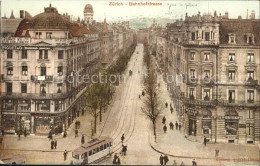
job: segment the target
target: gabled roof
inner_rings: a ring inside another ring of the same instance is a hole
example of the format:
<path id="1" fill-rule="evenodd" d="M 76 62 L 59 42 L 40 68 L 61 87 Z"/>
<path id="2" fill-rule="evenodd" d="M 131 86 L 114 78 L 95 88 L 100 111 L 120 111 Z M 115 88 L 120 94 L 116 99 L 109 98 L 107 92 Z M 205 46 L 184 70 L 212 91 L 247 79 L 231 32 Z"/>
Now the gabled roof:
<path id="1" fill-rule="evenodd" d="M 244 20 L 240 19 L 234 19 L 232 20 L 223 20 L 219 21 L 220 27 L 219 25 L 220 44 L 227 44 L 229 39 L 229 38 L 228 34 L 231 33 L 235 34 L 236 38 L 236 44 L 247 44 L 246 35 L 247 34 L 253 34 L 254 36 L 254 44 L 260 45 L 260 20 L 252 20 L 248 19 Z"/>

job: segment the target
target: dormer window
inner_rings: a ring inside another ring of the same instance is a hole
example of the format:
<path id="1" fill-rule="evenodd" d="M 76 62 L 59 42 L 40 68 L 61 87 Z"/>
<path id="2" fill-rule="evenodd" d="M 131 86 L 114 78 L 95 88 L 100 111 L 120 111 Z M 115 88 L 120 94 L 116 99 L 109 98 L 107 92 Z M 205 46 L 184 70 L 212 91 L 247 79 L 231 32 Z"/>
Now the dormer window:
<path id="1" fill-rule="evenodd" d="M 42 32 L 35 32 L 35 38 L 40 39 L 42 34 Z"/>
<path id="2" fill-rule="evenodd" d="M 230 62 L 234 62 L 235 60 L 235 53 L 229 53 L 229 60 Z"/>
<path id="3" fill-rule="evenodd" d="M 52 39 L 52 32 L 46 32 L 46 39 Z"/>
<path id="4" fill-rule="evenodd" d="M 229 43 L 231 44 L 235 44 L 236 42 L 235 34 L 229 34 Z"/>
<path id="5" fill-rule="evenodd" d="M 254 44 L 254 35 L 252 34 L 248 34 L 246 35 L 247 37 L 247 44 Z"/>

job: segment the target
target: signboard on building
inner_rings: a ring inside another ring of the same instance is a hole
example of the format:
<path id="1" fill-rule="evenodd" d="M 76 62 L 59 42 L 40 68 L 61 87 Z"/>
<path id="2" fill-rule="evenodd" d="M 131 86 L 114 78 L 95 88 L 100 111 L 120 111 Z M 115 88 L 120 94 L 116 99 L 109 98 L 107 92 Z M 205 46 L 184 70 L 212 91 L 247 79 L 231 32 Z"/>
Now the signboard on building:
<path id="1" fill-rule="evenodd" d="M 238 119 L 236 120 L 242 119 L 242 116 L 213 116 L 214 119 Z"/>
<path id="2" fill-rule="evenodd" d="M 21 38 L 13 37 L 8 37 L 6 38 L 1 38 L 1 42 L 4 43 L 10 43 L 14 44 L 12 43 L 25 44 L 29 44 L 31 42 L 30 38 L 23 38 L 19 37 Z"/>

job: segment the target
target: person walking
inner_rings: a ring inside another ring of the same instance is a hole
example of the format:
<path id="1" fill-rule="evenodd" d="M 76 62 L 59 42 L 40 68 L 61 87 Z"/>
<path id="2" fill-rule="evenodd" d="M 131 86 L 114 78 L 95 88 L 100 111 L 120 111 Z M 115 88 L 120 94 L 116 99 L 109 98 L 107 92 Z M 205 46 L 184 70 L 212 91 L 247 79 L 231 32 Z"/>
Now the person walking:
<path id="1" fill-rule="evenodd" d="M 197 161 L 196 163 L 195 159 L 193 159 L 192 164 L 192 166 L 197 166 Z"/>
<path id="2" fill-rule="evenodd" d="M 172 104 L 170 102 L 170 106 L 172 109 Z"/>
<path id="3" fill-rule="evenodd" d="M 207 140 L 205 136 L 204 137 L 204 143 L 205 147 L 207 143 Z"/>
<path id="4" fill-rule="evenodd" d="M 164 165 L 166 165 L 169 160 L 168 156 L 166 154 L 164 157 Z"/>
<path id="5" fill-rule="evenodd" d="M 218 157 L 219 155 L 219 149 L 217 147 L 215 150 L 215 157 Z"/>
<path id="6" fill-rule="evenodd" d="M 54 139 L 54 147 L 56 150 L 57 146 L 57 141 L 58 140 Z"/>
<path id="7" fill-rule="evenodd" d="M 24 137 L 28 136 L 27 135 L 27 131 L 25 127 L 24 132 Z"/>
<path id="8" fill-rule="evenodd" d="M 116 152 L 116 154 L 114 155 L 113 164 L 117 164 L 118 157 Z"/>
<path id="9" fill-rule="evenodd" d="M 84 144 L 85 142 L 84 134 L 83 134 L 81 139 L 81 143 Z"/>
<path id="10" fill-rule="evenodd" d="M 173 166 L 177 166 L 177 163 L 175 159 L 173 162 Z"/>
<path id="11" fill-rule="evenodd" d="M 165 134 L 167 130 L 167 126 L 165 124 L 163 128 Z"/>
<path id="12" fill-rule="evenodd" d="M 180 166 L 185 166 L 183 161 Z"/>
<path id="13" fill-rule="evenodd" d="M 66 148 L 63 154 L 64 156 L 64 161 L 66 161 L 68 152 L 66 150 Z"/>
<path id="14" fill-rule="evenodd" d="M 3 128 L 1 131 L 2 135 L 3 137 L 5 133 Z"/>
<path id="15" fill-rule="evenodd" d="M 75 129 L 75 138 L 78 137 L 78 129 Z"/>
<path id="16" fill-rule="evenodd" d="M 171 121 L 169 125 L 170 126 L 170 130 L 173 130 L 174 125 L 173 124 Z"/>
<path id="17" fill-rule="evenodd" d="M 165 105 L 166 109 L 168 107 L 168 103 L 166 101 Z"/>
<path id="18" fill-rule="evenodd" d="M 173 113 L 173 109 L 174 108 L 170 107 L 171 115 Z"/>
<path id="19" fill-rule="evenodd" d="M 21 134 L 20 130 L 18 130 L 18 140 L 20 140 Z"/>
<path id="20" fill-rule="evenodd" d="M 162 153 L 159 159 L 160 161 L 160 165 L 163 165 L 164 157 L 162 155 Z"/>
<path id="21" fill-rule="evenodd" d="M 178 130 L 178 124 L 177 120 L 175 124 L 176 130 Z"/>
<path id="22" fill-rule="evenodd" d="M 48 134 L 49 142 L 52 138 L 52 133 L 53 132 L 49 131 L 49 136 Z"/>
<path id="23" fill-rule="evenodd" d="M 121 141 L 123 144 L 123 142 L 125 138 L 123 133 L 121 137 Z"/>
<path id="24" fill-rule="evenodd" d="M 55 148 L 54 147 L 54 142 L 55 141 L 51 140 L 51 149 Z"/>
<path id="25" fill-rule="evenodd" d="M 139 98 L 140 100 L 141 96 L 139 93 Z"/>
<path id="26" fill-rule="evenodd" d="M 179 123 L 178 127 L 179 125 L 179 131 L 181 131 L 181 123 Z"/>
<path id="27" fill-rule="evenodd" d="M 166 120 L 165 115 L 162 120 L 162 123 L 165 124 Z"/>
<path id="28" fill-rule="evenodd" d="M 120 158 L 118 156 L 116 164 L 119 165 L 121 164 Z"/>
<path id="29" fill-rule="evenodd" d="M 63 136 L 65 138 L 67 135 L 67 133 L 65 129 Z"/>

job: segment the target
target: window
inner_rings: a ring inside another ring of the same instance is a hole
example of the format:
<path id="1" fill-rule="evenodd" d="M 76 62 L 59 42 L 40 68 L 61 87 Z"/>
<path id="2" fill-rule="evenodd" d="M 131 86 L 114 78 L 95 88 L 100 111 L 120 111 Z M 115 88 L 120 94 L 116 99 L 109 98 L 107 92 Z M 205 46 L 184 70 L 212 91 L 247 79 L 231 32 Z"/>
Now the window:
<path id="1" fill-rule="evenodd" d="M 190 78 L 195 79 L 195 69 L 190 69 Z"/>
<path id="2" fill-rule="evenodd" d="M 58 59 L 63 59 L 63 55 L 64 51 L 62 50 L 58 50 Z"/>
<path id="3" fill-rule="evenodd" d="M 254 90 L 247 90 L 247 102 L 250 103 L 254 103 Z"/>
<path id="4" fill-rule="evenodd" d="M 7 50 L 7 59 L 12 59 L 13 57 L 13 51 L 11 50 Z"/>
<path id="5" fill-rule="evenodd" d="M 205 32 L 205 40 L 208 41 L 210 40 L 210 33 L 209 32 Z"/>
<path id="6" fill-rule="evenodd" d="M 12 83 L 6 83 L 7 90 L 7 94 L 12 94 Z"/>
<path id="7" fill-rule="evenodd" d="M 39 59 L 43 59 L 43 50 L 39 50 Z"/>
<path id="8" fill-rule="evenodd" d="M 209 79 L 210 75 L 210 70 L 204 70 L 204 79 Z"/>
<path id="9" fill-rule="evenodd" d="M 208 101 L 209 99 L 210 101 L 210 89 L 204 89 L 204 100 Z"/>
<path id="10" fill-rule="evenodd" d="M 234 62 L 235 60 L 235 53 L 229 53 L 229 60 L 230 62 Z"/>
<path id="11" fill-rule="evenodd" d="M 89 151 L 89 156 L 93 155 L 92 154 L 92 150 Z"/>
<path id="12" fill-rule="evenodd" d="M 103 145 L 100 146 L 100 151 L 104 150 L 103 149 Z"/>
<path id="13" fill-rule="evenodd" d="M 36 32 L 35 34 L 35 38 L 36 38 L 40 39 L 42 34 L 42 32 Z"/>
<path id="14" fill-rule="evenodd" d="M 254 133 L 254 125 L 252 124 L 248 124 L 247 127 L 247 134 L 249 135 L 253 135 Z"/>
<path id="15" fill-rule="evenodd" d="M 21 93 L 27 93 L 27 84 L 26 83 L 22 83 L 21 86 Z"/>
<path id="16" fill-rule="evenodd" d="M 23 67 L 22 65 L 22 75 L 27 75 L 28 73 L 28 68 L 25 64 Z"/>
<path id="17" fill-rule="evenodd" d="M 57 85 L 58 91 L 57 89 L 57 93 L 61 93 L 62 91 L 61 92 L 62 87 L 62 83 L 58 83 Z"/>
<path id="18" fill-rule="evenodd" d="M 205 53 L 204 56 L 204 61 L 209 61 L 209 59 L 210 53 Z"/>
<path id="19" fill-rule="evenodd" d="M 41 84 L 43 85 L 40 85 L 40 93 L 42 94 L 46 94 L 46 90 L 44 89 L 46 89 L 46 85 L 45 84 Z"/>
<path id="20" fill-rule="evenodd" d="M 7 75 L 13 75 L 13 66 L 8 66 L 7 69 Z"/>
<path id="21" fill-rule="evenodd" d="M 46 76 L 46 67 L 44 66 L 41 67 L 41 71 L 40 75 L 42 76 Z"/>
<path id="22" fill-rule="evenodd" d="M 56 101 L 55 102 L 55 111 L 60 112 L 58 111 L 62 111 L 62 101 L 60 100 Z"/>
<path id="23" fill-rule="evenodd" d="M 226 135 L 237 135 L 238 127 L 238 115 L 236 111 L 230 111 L 226 113 L 225 118 L 225 123 Z"/>
<path id="24" fill-rule="evenodd" d="M 48 59 L 48 50 L 44 50 L 44 59 Z"/>
<path id="25" fill-rule="evenodd" d="M 229 43 L 235 43 L 235 36 L 233 35 L 231 36 L 229 36 Z"/>
<path id="26" fill-rule="evenodd" d="M 193 32 L 192 31 L 191 36 L 192 41 L 195 41 L 195 32 Z"/>
<path id="27" fill-rule="evenodd" d="M 235 79 L 235 70 L 229 70 L 228 73 L 229 80 L 230 80 L 234 81 Z"/>
<path id="28" fill-rule="evenodd" d="M 229 90 L 228 93 L 228 99 L 229 103 L 234 103 L 235 101 L 235 90 Z"/>
<path id="29" fill-rule="evenodd" d="M 254 53 L 248 53 L 248 62 L 253 62 L 254 60 Z"/>
<path id="30" fill-rule="evenodd" d="M 254 117 L 254 110 L 247 110 L 247 118 L 249 119 L 253 119 Z"/>
<path id="31" fill-rule="evenodd" d="M 202 133 L 205 134 L 211 134 L 211 111 L 209 110 L 203 110 L 202 113 L 203 118 L 202 121 Z"/>
<path id="32" fill-rule="evenodd" d="M 110 147 L 110 145 L 111 144 L 107 143 L 107 147 Z"/>
<path id="33" fill-rule="evenodd" d="M 46 39 L 52 39 L 52 32 L 46 32 Z"/>
<path id="34" fill-rule="evenodd" d="M 247 79 L 248 81 L 253 80 L 254 80 L 254 71 L 248 71 L 247 74 Z"/>
<path id="35" fill-rule="evenodd" d="M 22 50 L 22 59 L 27 59 L 27 50 Z"/>
<path id="36" fill-rule="evenodd" d="M 194 100 L 194 88 L 190 88 L 190 99 L 193 100 Z"/>
<path id="37" fill-rule="evenodd" d="M 57 72 L 59 76 L 63 75 L 63 66 L 58 66 Z"/>
<path id="38" fill-rule="evenodd" d="M 190 60 L 193 60 L 194 62 L 195 58 L 195 52 L 191 52 L 190 55 Z"/>
<path id="39" fill-rule="evenodd" d="M 106 149 L 107 145 L 108 144 L 104 144 L 104 149 Z"/>
<path id="40" fill-rule="evenodd" d="M 97 152 L 101 151 L 100 150 L 98 146 L 97 148 Z"/>

